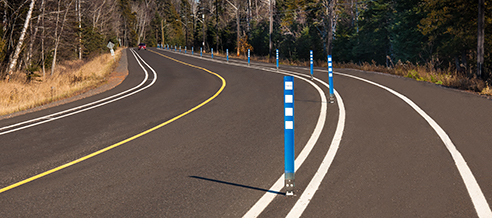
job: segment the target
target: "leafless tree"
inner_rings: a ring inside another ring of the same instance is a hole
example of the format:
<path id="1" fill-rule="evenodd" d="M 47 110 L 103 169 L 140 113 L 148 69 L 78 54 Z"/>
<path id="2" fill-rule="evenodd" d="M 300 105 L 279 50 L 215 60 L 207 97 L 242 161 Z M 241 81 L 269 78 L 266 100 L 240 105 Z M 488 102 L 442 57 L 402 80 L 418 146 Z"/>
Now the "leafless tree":
<path id="1" fill-rule="evenodd" d="M 31 4 L 30 4 L 28 13 L 26 17 L 22 31 L 16 47 L 15 51 L 11 60 L 8 68 L 9 76 L 11 76 L 14 70 L 18 60 L 20 52 L 21 52 L 21 48 L 23 45 L 27 29 L 28 28 L 32 13 L 32 12 L 34 8 L 35 0 L 31 0 Z"/>
<path id="2" fill-rule="evenodd" d="M 483 0 L 478 0 L 478 33 L 477 60 L 477 75 L 480 79 L 480 77 L 484 77 L 483 73 L 484 67 L 484 40 L 484 34 L 485 30 L 484 26 L 485 14 L 485 1 Z"/>
<path id="3" fill-rule="evenodd" d="M 70 0 L 65 2 L 65 8 L 62 12 L 61 7 L 61 5 L 63 0 L 58 0 L 58 10 L 56 13 L 56 23 L 54 37 L 55 37 L 55 41 L 53 57 L 51 69 L 51 75 L 53 75 L 56 65 L 58 50 L 61 41 L 61 37 L 63 33 L 64 28 L 67 21 L 67 16 L 69 12 L 70 8 L 74 1 L 75 0 Z M 61 21 L 60 20 L 60 14 L 63 14 L 63 17 Z"/>

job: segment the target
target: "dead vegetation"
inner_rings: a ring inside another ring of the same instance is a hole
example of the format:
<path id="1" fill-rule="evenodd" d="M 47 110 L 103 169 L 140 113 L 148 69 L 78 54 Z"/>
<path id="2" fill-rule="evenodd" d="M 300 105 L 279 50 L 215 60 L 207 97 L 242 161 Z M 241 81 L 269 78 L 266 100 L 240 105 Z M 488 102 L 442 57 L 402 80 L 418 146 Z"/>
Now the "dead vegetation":
<path id="1" fill-rule="evenodd" d="M 425 65 L 416 65 L 409 62 L 404 63 L 400 61 L 392 67 L 389 67 L 378 65 L 373 62 L 372 64 L 366 63 L 360 64 L 362 65 L 351 63 L 336 63 L 334 67 L 343 68 L 348 68 L 392 74 L 414 79 L 418 81 L 423 81 L 458 89 L 475 92 L 480 94 L 491 95 L 491 93 L 488 84 L 482 80 L 475 77 L 470 77 L 463 73 L 456 72 L 455 70 L 435 70 L 434 66 L 429 63 Z"/>
<path id="2" fill-rule="evenodd" d="M 76 60 L 72 61 L 67 61 L 58 65 L 56 70 L 52 76 L 47 72 L 44 78 L 41 72 L 25 73 L 15 73 L 10 82 L 4 81 L 0 81 L 0 115 L 4 115 L 46 104 L 58 100 L 73 96 L 99 86 L 107 82 L 109 75 L 116 66 L 117 62 L 121 56 L 122 49 L 118 49 L 115 53 L 115 62 L 110 54 L 104 54 L 87 61 Z"/>

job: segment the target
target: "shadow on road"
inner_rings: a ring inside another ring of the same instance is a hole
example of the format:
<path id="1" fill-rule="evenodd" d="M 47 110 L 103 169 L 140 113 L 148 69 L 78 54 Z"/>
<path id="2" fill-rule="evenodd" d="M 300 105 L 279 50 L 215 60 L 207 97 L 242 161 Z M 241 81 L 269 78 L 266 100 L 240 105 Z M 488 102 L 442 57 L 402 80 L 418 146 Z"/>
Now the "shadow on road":
<path id="1" fill-rule="evenodd" d="M 229 182 L 223 181 L 207 178 L 196 176 L 189 176 L 189 177 L 197 179 L 209 181 L 223 184 L 235 186 L 250 189 L 257 190 L 265 192 L 268 192 L 280 195 L 285 195 L 285 193 L 283 192 L 279 192 L 265 189 L 249 186 L 235 183 L 231 183 Z"/>

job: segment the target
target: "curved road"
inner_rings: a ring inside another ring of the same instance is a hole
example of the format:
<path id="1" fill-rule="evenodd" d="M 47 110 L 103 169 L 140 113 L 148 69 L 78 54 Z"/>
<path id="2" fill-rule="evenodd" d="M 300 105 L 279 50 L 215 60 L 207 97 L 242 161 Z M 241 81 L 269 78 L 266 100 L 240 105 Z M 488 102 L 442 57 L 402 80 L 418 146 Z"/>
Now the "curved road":
<path id="1" fill-rule="evenodd" d="M 129 75 L 121 85 L 107 92 L 64 105 L 0 121 L 1 128 L 110 97 L 130 89 L 121 99 L 86 111 L 57 119 L 53 116 L 42 118 L 51 122 L 0 135 L 0 189 L 40 174 L 113 145 L 118 145 L 110 150 L 11 189 L 0 191 L 0 217 L 78 217 L 82 216 L 111 217 L 242 217 L 266 193 L 274 193 L 274 200 L 261 212 L 260 217 L 284 217 L 288 215 L 314 176 L 330 148 L 339 120 L 339 103 L 343 102 L 346 115 L 342 139 L 335 157 L 314 196 L 303 212 L 302 217 L 473 217 L 490 208 L 477 208 L 452 156 L 439 136 L 426 120 L 404 101 L 388 91 L 369 83 L 344 75 L 349 74 L 375 82 L 406 96 L 436 121 L 448 135 L 468 165 L 489 206 L 492 202 L 492 135 L 489 130 L 492 123 L 492 101 L 470 94 L 398 77 L 352 70 L 339 70 L 335 78 L 335 87 L 341 97 L 336 104 L 327 104 L 326 121 L 312 151 L 296 173 L 296 197 L 286 197 L 281 190 L 269 190 L 283 173 L 283 105 L 282 74 L 258 69 L 275 67 L 267 64 L 253 63 L 250 69 L 245 62 L 233 60 L 227 65 L 222 58 L 199 57 L 161 50 L 151 49 L 138 51 L 127 50 Z M 318 81 L 311 83 L 295 78 L 296 157 L 312 137 L 324 105 L 316 86 L 328 94 L 328 88 Z M 281 66 L 283 70 L 308 75 L 307 69 Z M 327 73 L 320 68 L 314 75 L 325 81 Z M 151 132 L 144 132 L 174 118 L 178 119 Z M 182 114 L 197 106 L 201 106 L 187 115 Z M 138 138 L 118 143 L 142 133 Z"/>

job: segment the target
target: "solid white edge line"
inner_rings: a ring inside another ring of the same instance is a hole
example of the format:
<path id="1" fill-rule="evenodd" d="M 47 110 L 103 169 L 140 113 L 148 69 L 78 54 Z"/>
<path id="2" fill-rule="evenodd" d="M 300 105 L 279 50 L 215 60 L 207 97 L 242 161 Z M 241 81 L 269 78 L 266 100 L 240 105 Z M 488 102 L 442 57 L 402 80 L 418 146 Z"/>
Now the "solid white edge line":
<path id="1" fill-rule="evenodd" d="M 153 68 L 150 67 L 139 55 L 135 56 L 135 52 L 132 48 L 130 50 L 140 66 L 144 71 L 146 75 L 140 84 L 132 88 L 111 96 L 106 98 L 76 107 L 72 108 L 59 112 L 26 121 L 8 126 L 0 128 L 0 130 L 4 129 L 8 129 L 16 126 L 23 125 L 28 123 L 37 122 L 32 124 L 2 132 L 0 132 L 0 135 L 2 135 L 21 130 L 46 123 L 63 118 L 73 115 L 96 108 L 116 101 L 127 97 L 137 93 L 146 89 L 155 83 L 157 75 Z M 139 58 L 153 71 L 154 77 L 153 81 L 148 85 L 139 90 L 120 97 L 116 98 L 115 97 L 119 96 L 138 88 L 146 82 L 148 78 L 148 73 L 146 69 L 142 65 L 139 60 Z M 43 120 L 45 121 L 35 122 L 39 120 Z M 107 101 L 107 100 L 114 98 L 113 100 Z M 74 112 L 66 114 L 72 111 Z M 104 103 L 98 104 L 100 102 Z M 91 105 L 95 106 L 89 107 Z M 59 117 L 52 117 L 57 116 Z"/>
<path id="2" fill-rule="evenodd" d="M 320 115 L 317 124 L 313 133 L 301 152 L 295 160 L 295 171 L 298 170 L 314 147 L 322 131 L 326 119 L 327 107 L 326 95 L 319 87 L 308 79 L 306 79 L 301 77 L 306 77 L 310 78 L 310 75 L 305 75 L 301 73 L 291 72 L 290 71 L 265 68 L 258 66 L 246 66 L 236 63 L 224 63 L 224 62 L 211 59 L 203 59 L 210 61 L 219 63 L 251 68 L 275 73 L 294 76 L 307 82 L 317 89 L 320 95 L 322 106 L 320 110 Z M 273 192 L 266 192 L 250 209 L 242 218 L 258 217 L 263 211 L 273 200 L 278 194 L 274 193 L 275 192 L 279 192 L 283 187 L 284 175 L 283 173 L 280 177 L 269 190 Z M 343 130 L 345 125 L 345 110 L 342 98 L 341 97 L 336 90 L 334 90 L 338 102 L 339 112 L 339 119 L 332 144 L 326 155 L 334 158 L 343 134 Z M 314 79 L 323 84 L 324 86 L 329 87 L 329 85 L 325 82 L 317 78 Z M 328 167 L 332 163 L 327 164 L 322 162 L 323 167 Z M 302 211 L 307 207 L 307 204 L 303 204 L 304 208 Z M 340 116 L 343 115 L 343 118 Z"/>
<path id="3" fill-rule="evenodd" d="M 415 103 L 405 96 L 387 87 L 371 81 L 355 76 L 347 74 L 336 72 L 339 75 L 348 77 L 356 79 L 373 85 L 381 88 L 387 91 L 400 98 L 410 106 L 426 120 L 439 136 L 445 145 L 452 157 L 463 180 L 478 216 L 482 218 L 492 218 L 492 212 L 488 203 L 482 191 L 471 170 L 468 166 L 465 160 L 452 141 L 445 131 L 426 113 Z"/>
<path id="4" fill-rule="evenodd" d="M 291 218 L 296 217 L 300 217 L 308 205 L 321 184 L 321 183 L 328 171 L 335 157 L 341 141 L 344 129 L 345 123 L 345 115 L 346 117 L 345 109 L 343 101 L 341 97 L 337 91 L 334 92 L 336 97 L 339 108 L 339 117 L 336 130 L 328 151 L 318 169 L 301 196 L 286 217 Z"/>
<path id="5" fill-rule="evenodd" d="M 299 155 L 297 157 L 295 160 L 295 170 L 296 172 L 307 158 L 314 147 L 316 143 L 320 136 L 326 121 L 327 105 L 327 101 L 325 93 L 321 89 L 321 88 L 311 81 L 307 79 L 303 78 L 298 75 L 292 74 L 287 73 L 287 75 L 291 75 L 306 82 L 315 87 L 319 94 L 321 99 L 321 103 L 320 114 L 315 128 L 311 136 Z M 277 195 L 276 193 L 266 192 L 250 209 L 242 218 L 256 217 L 266 208 Z M 278 193 L 283 187 L 284 173 L 269 190 L 272 190 Z M 280 74 L 285 74 L 284 72 Z"/>
<path id="6" fill-rule="evenodd" d="M 405 96 L 389 88 L 371 81 L 351 75 L 337 72 L 335 72 L 336 74 L 360 80 L 384 89 L 400 98 L 408 104 L 426 120 L 433 129 L 434 129 L 441 139 L 450 153 L 464 182 L 470 197 L 475 208 L 478 216 L 482 218 L 492 218 L 492 211 L 471 170 L 461 154 L 457 149 L 445 131 L 428 115 L 412 101 Z M 238 64 L 224 63 L 239 66 L 260 69 L 260 67 L 246 66 Z M 275 70 L 267 70 L 273 72 Z M 309 76 L 303 74 L 298 75 Z M 216 62 L 220 61 L 210 60 Z M 274 186 L 279 182 L 278 180 Z"/>

